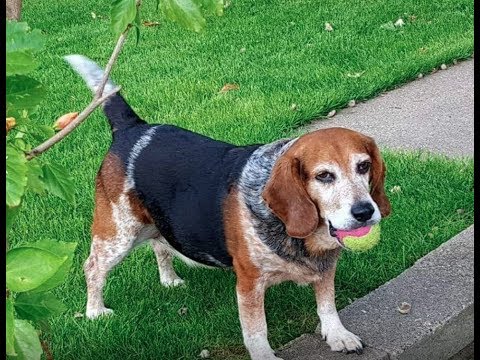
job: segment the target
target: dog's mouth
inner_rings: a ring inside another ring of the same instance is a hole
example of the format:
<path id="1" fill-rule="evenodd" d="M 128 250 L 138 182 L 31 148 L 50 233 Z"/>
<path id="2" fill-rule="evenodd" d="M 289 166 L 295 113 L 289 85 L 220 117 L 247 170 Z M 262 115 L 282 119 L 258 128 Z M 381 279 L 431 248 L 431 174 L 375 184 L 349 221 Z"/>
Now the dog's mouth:
<path id="1" fill-rule="evenodd" d="M 328 219 L 329 229 L 329 233 L 331 237 L 335 238 L 335 239 L 341 248 L 346 248 L 341 238 L 337 236 L 337 233 L 338 229 L 334 227 L 333 226 L 329 220 Z"/>
<path id="2" fill-rule="evenodd" d="M 334 237 L 339 245 L 343 248 L 346 248 L 344 244 L 343 239 L 348 236 L 360 237 L 365 235 L 369 233 L 372 225 L 368 225 L 348 230 L 340 230 L 336 228 L 332 225 L 330 221 L 328 221 L 329 227 L 329 232 L 330 236 Z"/>

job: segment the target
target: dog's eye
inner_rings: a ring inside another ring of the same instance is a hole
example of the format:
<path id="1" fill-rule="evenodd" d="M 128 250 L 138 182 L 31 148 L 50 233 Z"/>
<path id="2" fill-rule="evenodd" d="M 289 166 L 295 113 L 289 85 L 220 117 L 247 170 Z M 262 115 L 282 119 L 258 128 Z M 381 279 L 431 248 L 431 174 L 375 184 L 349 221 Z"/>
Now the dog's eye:
<path id="1" fill-rule="evenodd" d="M 369 161 L 363 161 L 357 165 L 357 172 L 361 174 L 365 174 L 370 170 L 371 164 Z"/>
<path id="2" fill-rule="evenodd" d="M 335 179 L 335 175 L 332 173 L 325 171 L 323 172 L 322 172 L 317 175 L 316 174 L 316 179 L 324 183 L 330 183 L 334 181 Z"/>

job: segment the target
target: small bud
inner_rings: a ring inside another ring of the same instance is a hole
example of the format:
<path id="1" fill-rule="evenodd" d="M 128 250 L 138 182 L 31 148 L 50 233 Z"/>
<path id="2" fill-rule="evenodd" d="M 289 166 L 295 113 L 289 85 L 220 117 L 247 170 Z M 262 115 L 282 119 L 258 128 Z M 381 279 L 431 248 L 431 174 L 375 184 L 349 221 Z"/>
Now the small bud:
<path id="1" fill-rule="evenodd" d="M 9 117 L 7 118 L 6 119 L 6 130 L 7 132 L 16 125 L 16 119 L 13 117 Z"/>
<path id="2" fill-rule="evenodd" d="M 71 123 L 77 117 L 79 113 L 77 112 L 72 112 L 63 115 L 57 119 L 53 126 L 55 130 L 61 130 Z"/>

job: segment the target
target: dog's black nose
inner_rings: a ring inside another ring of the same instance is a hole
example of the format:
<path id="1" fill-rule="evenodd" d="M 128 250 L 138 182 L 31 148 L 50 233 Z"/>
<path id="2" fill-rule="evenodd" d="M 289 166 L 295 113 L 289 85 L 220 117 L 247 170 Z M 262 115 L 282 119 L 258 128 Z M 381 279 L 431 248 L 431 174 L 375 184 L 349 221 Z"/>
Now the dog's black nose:
<path id="1" fill-rule="evenodd" d="M 370 202 L 364 201 L 360 201 L 353 205 L 351 209 L 351 212 L 353 216 L 356 220 L 360 222 L 364 222 L 370 219 L 372 216 L 375 210 L 373 206 Z"/>

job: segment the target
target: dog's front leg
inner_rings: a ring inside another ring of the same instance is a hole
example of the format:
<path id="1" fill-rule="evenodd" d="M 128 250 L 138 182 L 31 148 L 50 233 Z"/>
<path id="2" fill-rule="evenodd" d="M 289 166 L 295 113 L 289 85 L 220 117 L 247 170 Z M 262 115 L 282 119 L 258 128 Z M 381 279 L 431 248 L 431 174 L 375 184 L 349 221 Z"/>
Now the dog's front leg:
<path id="1" fill-rule="evenodd" d="M 237 273 L 237 297 L 240 321 L 243 335 L 244 343 L 249 353 L 252 360 L 268 360 L 281 359 L 275 356 L 273 351 L 268 342 L 267 333 L 267 327 L 264 306 L 264 296 L 266 288 L 263 282 L 258 278 L 250 278 Z"/>
<path id="2" fill-rule="evenodd" d="M 323 273 L 322 278 L 313 284 L 317 303 L 317 312 L 320 318 L 321 334 L 333 351 L 341 351 L 349 353 L 353 352 L 362 353 L 363 347 L 361 339 L 357 336 L 346 329 L 341 322 L 336 309 L 335 300 L 335 289 L 334 287 L 335 267 Z"/>

